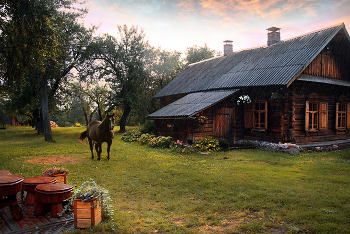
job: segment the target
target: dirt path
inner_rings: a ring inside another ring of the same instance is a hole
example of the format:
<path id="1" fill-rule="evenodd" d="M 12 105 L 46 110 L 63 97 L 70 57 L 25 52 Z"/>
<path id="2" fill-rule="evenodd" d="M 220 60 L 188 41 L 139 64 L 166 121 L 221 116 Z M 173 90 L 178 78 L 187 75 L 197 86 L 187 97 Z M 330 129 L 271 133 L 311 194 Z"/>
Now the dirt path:
<path id="1" fill-rule="evenodd" d="M 72 157 L 60 156 L 52 156 L 48 157 L 45 157 L 32 159 L 25 161 L 30 163 L 45 164 L 51 165 L 60 164 L 75 164 L 81 162 L 81 160 Z"/>

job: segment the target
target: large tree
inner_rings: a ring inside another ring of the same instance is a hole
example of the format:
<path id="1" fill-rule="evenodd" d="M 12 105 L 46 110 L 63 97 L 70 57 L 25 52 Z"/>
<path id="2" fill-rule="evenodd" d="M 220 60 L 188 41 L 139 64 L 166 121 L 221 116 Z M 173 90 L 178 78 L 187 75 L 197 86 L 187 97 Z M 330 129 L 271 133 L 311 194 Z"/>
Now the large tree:
<path id="1" fill-rule="evenodd" d="M 46 141 L 53 141 L 50 124 L 49 113 L 49 99 L 52 99 L 60 84 L 75 65 L 86 47 L 86 43 L 90 40 L 85 36 L 91 34 L 91 30 L 87 31 L 77 23 L 77 19 L 85 14 L 85 10 L 73 9 L 72 5 L 78 1 L 56 0 L 36 0 L 30 1 L 24 0 L 0 1 L 0 40 L 1 46 L 0 51 L 1 81 L 0 83 L 3 88 L 15 97 L 27 94 L 23 90 L 32 90 L 32 94 L 27 97 L 40 95 L 40 113 L 42 121 L 43 130 Z"/>
<path id="2" fill-rule="evenodd" d="M 90 45 L 89 50 L 95 55 L 94 58 L 104 63 L 95 63 L 96 68 L 105 79 L 110 85 L 111 91 L 109 111 L 114 110 L 114 106 L 118 106 L 124 111 L 119 123 L 121 132 L 125 131 L 127 119 L 131 111 L 137 109 L 144 108 L 147 104 L 142 94 L 148 88 L 145 83 L 148 76 L 145 70 L 146 57 L 146 53 L 149 48 L 149 44 L 145 37 L 144 31 L 136 26 L 127 27 L 126 25 L 122 26 L 118 25 L 119 35 L 118 41 L 114 36 L 106 34 L 103 36 L 95 39 L 95 43 Z"/>

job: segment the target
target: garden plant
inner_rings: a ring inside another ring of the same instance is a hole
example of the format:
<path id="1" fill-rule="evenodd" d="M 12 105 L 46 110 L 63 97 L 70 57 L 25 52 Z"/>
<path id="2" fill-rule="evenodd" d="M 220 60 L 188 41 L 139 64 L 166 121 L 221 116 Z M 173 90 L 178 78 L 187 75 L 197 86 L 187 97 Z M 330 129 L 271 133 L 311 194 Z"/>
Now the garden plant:
<path id="1" fill-rule="evenodd" d="M 109 192 L 113 209 L 113 219 L 105 217 L 102 223 L 92 229 L 75 230 L 74 233 L 350 233 L 350 148 L 338 151 L 310 153 L 303 152 L 297 155 L 263 150 L 250 149 L 217 151 L 213 150 L 206 154 L 200 154 L 195 151 L 182 151 L 176 147 L 164 148 L 141 144 L 137 139 L 142 135 L 137 133 L 130 135 L 131 142 L 121 141 L 122 135 L 115 126 L 115 135 L 111 149 L 112 159 L 108 162 L 104 154 L 101 161 L 92 160 L 87 142 L 80 144 L 77 138 L 82 128 L 66 127 L 52 128 L 56 143 L 47 143 L 30 127 L 18 126 L 0 130 L 0 170 L 7 170 L 14 174 L 20 174 L 24 178 L 40 176 L 42 172 L 51 167 L 64 168 L 70 171 L 67 183 L 73 185 L 76 189 L 91 178 Z M 53 157 L 64 159 L 59 163 L 51 162 Z M 115 224 L 112 231 L 112 219 Z M 126 130 L 137 130 L 130 127 Z"/>

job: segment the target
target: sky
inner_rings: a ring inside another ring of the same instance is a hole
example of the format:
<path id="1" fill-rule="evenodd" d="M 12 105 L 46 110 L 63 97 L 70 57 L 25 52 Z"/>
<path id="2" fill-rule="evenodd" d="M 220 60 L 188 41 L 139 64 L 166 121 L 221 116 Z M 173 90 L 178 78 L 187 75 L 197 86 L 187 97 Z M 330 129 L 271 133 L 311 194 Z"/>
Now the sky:
<path id="1" fill-rule="evenodd" d="M 150 44 L 155 47 L 159 47 L 163 50 L 185 52 L 187 47 L 208 45 L 208 48 L 223 52 L 223 41 L 232 39 L 233 51 L 267 45 L 267 28 L 274 26 L 281 29 L 281 41 L 313 31 L 345 22 L 346 29 L 350 30 L 350 0 L 344 0 L 88 0 L 83 6 L 88 7 L 88 13 L 84 19 L 83 24 L 87 27 L 94 25 L 99 26 L 97 36 L 106 33 L 117 37 L 118 33 L 117 25 L 137 26 L 143 29 Z"/>

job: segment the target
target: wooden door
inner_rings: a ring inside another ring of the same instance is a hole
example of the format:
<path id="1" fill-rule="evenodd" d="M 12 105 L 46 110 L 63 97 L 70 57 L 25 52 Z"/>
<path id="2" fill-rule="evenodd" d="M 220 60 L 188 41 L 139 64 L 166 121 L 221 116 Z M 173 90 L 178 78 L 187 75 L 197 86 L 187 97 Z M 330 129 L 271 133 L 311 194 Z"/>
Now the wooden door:
<path id="1" fill-rule="evenodd" d="M 235 139 L 234 133 L 235 117 L 235 113 L 234 108 L 220 107 L 222 108 L 217 109 L 216 113 L 214 115 L 214 137 L 217 139 L 221 140 L 225 139 L 229 141 L 231 144 Z"/>

